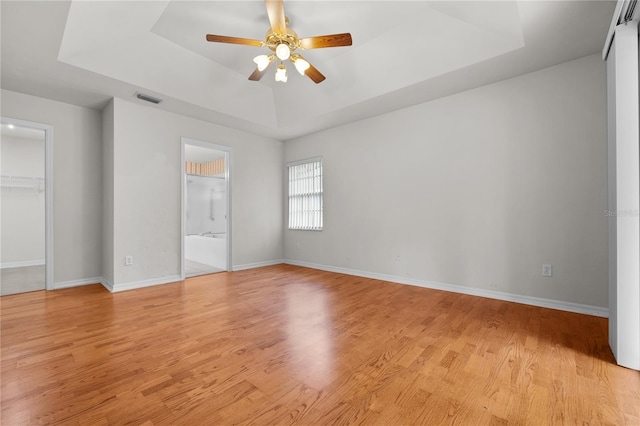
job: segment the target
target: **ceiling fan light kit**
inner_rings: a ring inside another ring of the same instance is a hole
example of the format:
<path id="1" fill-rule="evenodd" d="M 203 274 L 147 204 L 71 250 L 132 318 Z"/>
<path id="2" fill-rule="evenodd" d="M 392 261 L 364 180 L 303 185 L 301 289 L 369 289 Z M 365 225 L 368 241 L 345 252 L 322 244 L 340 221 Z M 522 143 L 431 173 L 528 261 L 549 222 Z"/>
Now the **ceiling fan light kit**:
<path id="1" fill-rule="evenodd" d="M 266 69 L 274 58 L 274 55 L 259 55 L 254 58 L 253 61 L 257 66 L 258 71 L 262 71 Z"/>
<path id="2" fill-rule="evenodd" d="M 286 69 L 282 63 L 281 63 L 276 70 L 275 79 L 278 82 L 282 82 L 286 83 L 288 78 L 287 74 Z"/>
<path id="3" fill-rule="evenodd" d="M 297 70 L 301 75 L 305 75 L 306 71 L 310 68 L 310 63 L 303 59 L 300 55 L 296 54 L 294 54 L 291 59 L 295 66 Z"/>
<path id="4" fill-rule="evenodd" d="M 277 46 L 275 50 L 276 52 L 276 56 L 282 61 L 289 59 L 291 51 L 287 44 L 283 43 L 282 43 L 278 45 Z"/>
<path id="5" fill-rule="evenodd" d="M 350 33 L 345 33 L 304 38 L 300 39 L 292 29 L 287 27 L 289 20 L 284 16 L 283 0 L 265 0 L 266 7 L 271 27 L 266 34 L 265 41 L 250 39 L 207 34 L 206 40 L 210 42 L 217 42 L 269 48 L 274 53 L 256 56 L 253 60 L 257 67 L 255 71 L 250 75 L 249 80 L 259 81 L 276 57 L 280 61 L 275 74 L 275 81 L 282 82 L 287 82 L 287 72 L 283 61 L 290 60 L 301 75 L 306 75 L 317 84 L 325 80 L 325 76 L 298 53 L 292 53 L 297 49 L 306 50 L 310 49 L 345 46 L 352 46 L 352 38 Z"/>

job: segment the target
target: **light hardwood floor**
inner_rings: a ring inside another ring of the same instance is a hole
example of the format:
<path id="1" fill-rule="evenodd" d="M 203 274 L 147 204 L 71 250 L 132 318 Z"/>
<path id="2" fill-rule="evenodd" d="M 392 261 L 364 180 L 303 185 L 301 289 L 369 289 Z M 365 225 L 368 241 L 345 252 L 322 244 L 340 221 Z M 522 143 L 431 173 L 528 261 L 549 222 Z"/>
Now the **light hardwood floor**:
<path id="1" fill-rule="evenodd" d="M 640 425 L 640 373 L 616 366 L 607 344 L 607 319 L 283 265 L 194 278 L 183 282 L 113 294 L 97 285 L 48 292 L 44 291 L 1 297 L 1 403 L 2 425 L 51 424 L 91 425 L 112 424 L 176 425 L 279 424 L 321 425 L 326 424 L 432 425 L 573 424 Z"/>

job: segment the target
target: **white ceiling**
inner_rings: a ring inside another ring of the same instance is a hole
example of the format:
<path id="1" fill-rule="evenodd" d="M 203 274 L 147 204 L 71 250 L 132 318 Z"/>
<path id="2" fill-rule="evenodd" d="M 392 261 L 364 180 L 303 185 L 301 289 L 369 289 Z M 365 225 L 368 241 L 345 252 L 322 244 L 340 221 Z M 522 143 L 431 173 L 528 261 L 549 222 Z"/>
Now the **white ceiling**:
<path id="1" fill-rule="evenodd" d="M 1 1 L 2 69 L 2 88 L 100 109 L 113 95 L 135 101 L 133 94 L 139 90 L 165 100 L 158 108 L 284 140 L 562 63 L 601 51 L 615 5 L 614 1 L 464 1 L 285 1 L 285 12 L 300 37 L 346 32 L 353 35 L 353 46 L 305 51 L 304 56 L 328 78 L 318 86 L 288 65 L 289 79 L 286 84 L 274 82 L 272 68 L 259 83 L 247 79 L 255 67 L 251 58 L 268 50 L 254 47 L 205 42 L 206 33 L 262 39 L 269 25 L 263 1 L 74 1 Z"/>

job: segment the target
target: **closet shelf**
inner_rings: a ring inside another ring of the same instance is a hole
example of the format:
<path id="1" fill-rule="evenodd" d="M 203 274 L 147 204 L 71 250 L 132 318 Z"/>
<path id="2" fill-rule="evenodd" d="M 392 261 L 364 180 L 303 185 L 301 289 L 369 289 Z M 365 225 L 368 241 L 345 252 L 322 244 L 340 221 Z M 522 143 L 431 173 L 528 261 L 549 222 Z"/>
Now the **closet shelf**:
<path id="1" fill-rule="evenodd" d="M 45 188 L 45 179 L 41 177 L 21 176 L 7 175 L 1 175 L 1 181 L 0 185 L 2 188 L 15 189 L 30 189 L 39 192 L 43 192 Z"/>

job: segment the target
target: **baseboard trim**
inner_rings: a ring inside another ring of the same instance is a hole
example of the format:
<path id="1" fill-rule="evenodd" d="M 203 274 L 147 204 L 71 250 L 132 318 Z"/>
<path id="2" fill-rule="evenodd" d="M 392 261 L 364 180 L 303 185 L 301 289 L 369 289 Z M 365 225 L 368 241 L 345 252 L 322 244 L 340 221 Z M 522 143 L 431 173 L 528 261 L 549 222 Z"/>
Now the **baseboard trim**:
<path id="1" fill-rule="evenodd" d="M 284 263 L 291 265 L 311 268 L 325 271 L 345 274 L 409 285 L 464 294 L 489 298 L 560 310 L 589 315 L 608 318 L 609 312 L 608 308 L 555 300 L 489 290 L 423 280 L 414 279 L 386 274 L 370 272 L 294 260 L 285 259 Z"/>
<path id="2" fill-rule="evenodd" d="M 113 292 L 113 284 L 105 278 L 103 276 L 99 284 L 102 284 L 109 292 Z"/>
<path id="3" fill-rule="evenodd" d="M 161 278 L 157 278 L 133 282 L 114 284 L 103 282 L 103 285 L 112 292 L 118 292 L 132 290 L 147 287 L 177 282 L 182 281 L 180 275 L 175 275 Z"/>
<path id="4" fill-rule="evenodd" d="M 43 259 L 37 259 L 35 260 L 20 261 L 14 262 L 10 262 L 0 263 L 0 269 L 7 269 L 12 268 L 23 267 L 36 266 L 45 265 L 45 260 Z"/>
<path id="5" fill-rule="evenodd" d="M 247 264 L 235 265 L 232 267 L 232 271 L 240 271 L 244 270 L 257 268 L 261 267 L 277 265 L 280 264 L 285 263 L 285 260 L 281 259 L 276 259 L 278 260 L 273 260 L 253 263 Z"/>
<path id="6" fill-rule="evenodd" d="M 94 277 L 90 278 L 61 282 L 57 282 L 53 283 L 52 290 L 56 290 L 60 289 L 69 288 L 87 285 L 96 284 L 101 284 L 104 278 L 101 277 Z"/>

